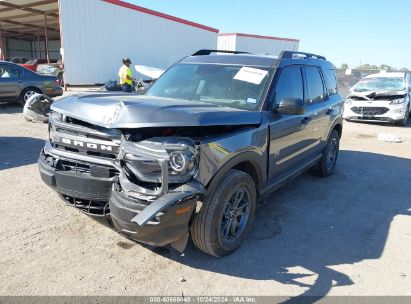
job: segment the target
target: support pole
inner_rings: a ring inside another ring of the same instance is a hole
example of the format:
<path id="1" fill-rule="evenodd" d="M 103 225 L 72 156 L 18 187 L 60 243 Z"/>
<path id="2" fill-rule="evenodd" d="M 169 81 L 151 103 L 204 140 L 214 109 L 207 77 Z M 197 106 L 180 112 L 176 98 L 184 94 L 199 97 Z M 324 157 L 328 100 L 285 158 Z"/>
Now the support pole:
<path id="1" fill-rule="evenodd" d="M 35 58 L 36 57 L 35 54 L 35 49 L 34 40 L 31 40 L 30 42 L 30 46 L 31 58 Z"/>
<path id="2" fill-rule="evenodd" d="M 41 46 L 40 41 L 40 36 L 38 31 L 37 34 L 37 42 L 38 56 L 37 54 L 38 58 L 42 58 Z"/>
<path id="3" fill-rule="evenodd" d="M 1 28 L 1 22 L 0 25 L 0 44 L 1 54 L 0 58 L 1 60 L 5 60 L 5 46 L 3 38 L 3 32 Z"/>
<path id="4" fill-rule="evenodd" d="M 44 27 L 45 39 L 46 55 L 48 64 L 50 64 L 49 46 L 48 36 L 47 23 L 47 15 L 44 15 Z"/>

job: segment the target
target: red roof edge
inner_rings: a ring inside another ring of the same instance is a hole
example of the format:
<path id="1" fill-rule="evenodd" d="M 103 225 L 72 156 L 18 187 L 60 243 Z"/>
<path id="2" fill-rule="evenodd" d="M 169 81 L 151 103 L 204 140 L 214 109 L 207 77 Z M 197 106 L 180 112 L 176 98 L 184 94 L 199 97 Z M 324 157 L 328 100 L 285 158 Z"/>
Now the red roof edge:
<path id="1" fill-rule="evenodd" d="M 181 23 L 187 25 L 195 27 L 216 33 L 220 32 L 218 31 L 220 30 L 210 27 L 200 24 L 183 19 L 162 13 L 129 3 L 119 0 L 102 0 L 102 1 L 120 6 L 148 14 L 162 18 Z"/>
<path id="2" fill-rule="evenodd" d="M 300 42 L 300 40 L 299 39 L 285 38 L 277 37 L 265 36 L 249 34 L 239 33 L 220 33 L 217 35 L 222 36 L 233 36 L 233 35 L 245 37 L 256 38 L 264 39 L 279 40 L 287 41 Z"/>

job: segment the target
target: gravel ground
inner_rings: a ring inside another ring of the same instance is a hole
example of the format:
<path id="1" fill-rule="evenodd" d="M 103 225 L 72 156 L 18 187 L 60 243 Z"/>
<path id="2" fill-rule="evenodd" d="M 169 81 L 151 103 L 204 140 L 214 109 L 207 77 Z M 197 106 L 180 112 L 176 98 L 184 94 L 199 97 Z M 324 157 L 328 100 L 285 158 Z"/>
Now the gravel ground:
<path id="1" fill-rule="evenodd" d="M 155 249 L 129 241 L 110 229 L 64 204 L 53 191 L 43 184 L 38 173 L 36 161 L 47 132 L 47 124 L 26 123 L 21 114 L 21 108 L 3 103 L 0 107 L 0 214 L 2 218 L 0 228 L 0 295 L 182 295 L 345 295 L 411 295 L 411 187 L 411 125 L 400 127 L 358 123 L 345 123 L 337 171 L 332 177 L 324 179 L 305 174 L 273 194 L 270 199 L 259 206 L 252 233 L 238 251 L 229 257 L 218 259 L 202 254 L 190 243 L 183 256 L 168 248 Z M 403 138 L 401 143 L 389 143 L 378 139 L 379 133 L 389 133 Z"/>

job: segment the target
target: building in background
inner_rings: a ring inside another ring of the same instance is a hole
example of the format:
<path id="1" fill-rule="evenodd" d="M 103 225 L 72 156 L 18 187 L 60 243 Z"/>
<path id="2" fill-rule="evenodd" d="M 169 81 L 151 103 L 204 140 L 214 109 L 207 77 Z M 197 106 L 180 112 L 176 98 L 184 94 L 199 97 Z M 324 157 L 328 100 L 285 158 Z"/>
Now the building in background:
<path id="1" fill-rule="evenodd" d="M 116 77 L 123 57 L 129 57 L 134 64 L 144 65 L 162 68 L 166 68 L 182 58 L 204 48 L 216 48 L 218 30 L 213 28 L 116 0 L 60 0 L 60 11 L 61 43 L 64 50 L 65 76 L 66 82 L 70 84 L 82 84 L 103 83 Z"/>
<path id="2" fill-rule="evenodd" d="M 247 34 L 239 33 L 218 33 L 218 43 L 217 47 L 219 50 L 240 51 L 248 52 L 256 54 L 267 54 L 277 56 L 284 50 L 289 51 L 298 51 L 299 43 L 299 39 L 284 38 L 265 36 Z"/>
<path id="3" fill-rule="evenodd" d="M 46 59 L 47 55 L 51 59 L 59 59 L 60 55 L 60 38 L 59 17 L 58 0 L 10 0 L 8 1 L 0 1 L 0 59 L 21 57 L 26 58 L 37 58 Z"/>
<path id="4" fill-rule="evenodd" d="M 151 10 L 119 0 L 9 0 L 0 2 L 0 59 L 16 57 L 44 59 L 64 59 L 64 80 L 67 85 L 85 85 L 100 84 L 116 78 L 123 57 L 130 57 L 134 64 L 166 68 L 180 59 L 201 49 L 217 49 L 244 51 L 252 53 L 277 55 L 283 50 L 298 50 L 299 40 L 293 39 L 241 34 L 218 34 L 220 30 L 193 22 Z"/>
<path id="5" fill-rule="evenodd" d="M 204 48 L 214 49 L 217 44 L 218 29 L 213 28 L 151 10 L 119 0 L 10 0 L 0 2 L 0 59 L 9 59 L 13 57 L 35 58 L 64 59 L 64 76 L 66 84 L 73 85 L 86 85 L 104 83 L 111 79 L 115 79 L 123 57 L 129 57 L 136 64 L 165 68 L 182 58 Z"/>

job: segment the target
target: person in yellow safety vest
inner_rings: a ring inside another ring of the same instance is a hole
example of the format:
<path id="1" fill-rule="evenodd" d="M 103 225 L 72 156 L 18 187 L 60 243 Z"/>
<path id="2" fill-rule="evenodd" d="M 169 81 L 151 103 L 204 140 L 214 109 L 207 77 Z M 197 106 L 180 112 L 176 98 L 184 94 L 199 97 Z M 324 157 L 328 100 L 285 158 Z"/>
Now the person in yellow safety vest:
<path id="1" fill-rule="evenodd" d="M 135 80 L 136 79 L 132 77 L 130 66 L 132 61 L 128 58 L 123 58 L 122 61 L 123 65 L 120 69 L 118 74 L 120 81 L 120 85 L 121 85 L 124 92 L 131 92 L 134 90 L 133 89 L 132 85 Z"/>

